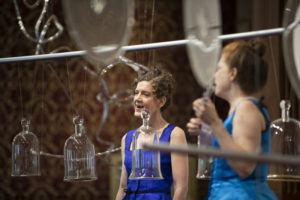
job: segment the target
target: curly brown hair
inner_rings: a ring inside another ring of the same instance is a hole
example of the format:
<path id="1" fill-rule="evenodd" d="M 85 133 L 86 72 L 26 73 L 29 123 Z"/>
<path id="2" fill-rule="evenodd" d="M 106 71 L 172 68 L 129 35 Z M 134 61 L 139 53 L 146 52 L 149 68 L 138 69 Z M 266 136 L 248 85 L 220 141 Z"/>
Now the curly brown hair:
<path id="1" fill-rule="evenodd" d="M 236 80 L 239 85 L 246 95 L 252 94 L 257 92 L 261 90 L 265 85 L 267 80 L 268 72 L 268 65 L 266 61 L 265 61 L 263 57 L 266 49 L 265 45 L 261 39 L 253 39 L 248 41 L 242 40 L 237 41 L 230 43 L 224 47 L 222 54 L 226 57 L 226 61 L 228 65 L 232 68 L 237 68 L 237 75 Z"/>
<path id="2" fill-rule="evenodd" d="M 135 90 L 137 86 L 138 83 L 142 81 L 150 81 L 152 86 L 153 87 L 156 98 L 160 98 L 164 96 L 166 97 L 166 103 L 162 106 L 160 110 L 163 111 L 171 104 L 171 98 L 175 83 L 175 82 L 172 75 L 168 72 L 164 70 L 154 67 L 150 69 L 150 70 L 140 74 L 139 75 L 135 80 L 133 84 L 133 89 Z"/>

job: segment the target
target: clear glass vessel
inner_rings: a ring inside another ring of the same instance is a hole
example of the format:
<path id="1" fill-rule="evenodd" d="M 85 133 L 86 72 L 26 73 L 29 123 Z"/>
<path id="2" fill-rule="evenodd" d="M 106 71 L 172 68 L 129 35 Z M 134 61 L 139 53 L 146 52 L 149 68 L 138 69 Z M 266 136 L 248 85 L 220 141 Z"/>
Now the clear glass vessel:
<path id="1" fill-rule="evenodd" d="M 211 157 L 206 157 L 200 156 L 202 157 L 198 157 L 198 165 L 196 177 L 198 179 L 210 179 L 211 177 L 211 170 L 213 162 L 213 158 Z M 208 147 L 212 147 L 212 144 L 213 136 L 211 128 L 207 124 L 203 123 L 201 129 L 199 136 L 198 134 L 198 139 L 197 143 L 198 147 L 203 147 L 207 146 Z"/>
<path id="2" fill-rule="evenodd" d="M 291 105 L 290 101 L 286 100 L 282 100 L 280 103 L 281 113 L 281 118 L 274 120 L 271 124 L 271 138 L 272 136 L 271 145 L 271 153 L 287 155 L 292 156 L 300 156 L 300 121 L 297 120 L 289 116 Z M 289 181 L 300 181 L 300 166 L 282 165 L 276 165 L 270 164 L 268 176 L 268 179 L 272 180 Z"/>
<path id="3" fill-rule="evenodd" d="M 91 181 L 97 179 L 95 163 L 95 151 L 93 143 L 90 140 L 85 133 L 85 130 L 83 124 L 83 117 L 75 116 L 73 120 L 75 127 L 75 133 L 66 140 L 64 147 L 64 166 L 65 170 L 64 181 L 68 181 L 72 182 L 79 181 Z"/>
<path id="4" fill-rule="evenodd" d="M 134 180 L 147 179 L 151 180 L 156 179 L 164 179 L 161 172 L 160 159 L 160 151 L 146 150 L 143 148 L 143 144 L 147 143 L 150 144 L 159 144 L 159 139 L 158 135 L 153 128 L 149 126 L 150 115 L 149 111 L 145 110 L 141 113 L 141 117 L 143 121 L 142 126 L 138 128 L 134 134 L 133 138 L 132 147 L 132 169 L 129 178 Z"/>
<path id="5" fill-rule="evenodd" d="M 38 139 L 34 133 L 30 132 L 29 128 L 30 124 L 30 120 L 23 118 L 21 121 L 22 128 L 22 132 L 18 133 L 14 138 L 12 144 L 12 176 L 39 176 L 40 174 L 40 150 L 39 143 Z"/>

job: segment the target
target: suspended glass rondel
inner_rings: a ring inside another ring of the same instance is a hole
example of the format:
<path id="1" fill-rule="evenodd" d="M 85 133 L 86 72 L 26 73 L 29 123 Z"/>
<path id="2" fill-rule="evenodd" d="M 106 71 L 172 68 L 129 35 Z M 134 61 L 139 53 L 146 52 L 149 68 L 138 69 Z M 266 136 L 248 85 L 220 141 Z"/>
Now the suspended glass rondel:
<path id="1" fill-rule="evenodd" d="M 213 162 L 213 158 L 211 157 L 205 157 L 201 156 L 203 157 L 198 157 L 198 167 L 196 177 L 198 179 L 209 179 L 211 176 L 211 170 Z M 207 146 L 208 147 L 212 147 L 212 143 L 213 135 L 210 126 L 204 123 L 201 128 L 200 134 L 198 135 L 198 139 L 197 143 L 198 147 L 203 147 Z"/>
<path id="2" fill-rule="evenodd" d="M 23 118 L 21 121 L 22 128 L 22 132 L 21 132 L 14 137 L 12 144 L 12 176 L 39 176 L 40 174 L 40 156 L 39 143 L 38 139 L 35 134 L 29 131 L 30 121 L 30 120 Z"/>
<path id="3" fill-rule="evenodd" d="M 145 150 L 142 145 L 146 143 L 149 144 L 158 144 L 159 140 L 158 135 L 154 129 L 149 126 L 150 113 L 146 109 L 141 113 L 141 117 L 143 121 L 142 126 L 138 128 L 134 134 L 132 144 L 132 169 L 130 174 L 129 179 L 133 179 L 137 180 L 142 179 L 147 180 L 147 179 L 151 180 L 156 179 L 163 179 L 161 171 L 160 160 L 160 151 Z"/>
<path id="4" fill-rule="evenodd" d="M 300 156 L 300 121 L 290 117 L 289 114 L 291 106 L 291 102 L 287 100 L 283 100 L 280 102 L 281 112 L 281 118 L 276 120 L 271 123 L 271 138 L 272 136 L 271 145 L 271 153 L 281 154 L 293 156 Z M 300 181 L 300 166 L 282 165 L 270 165 L 268 179 L 274 180 L 289 181 Z"/>
<path id="5" fill-rule="evenodd" d="M 83 124 L 83 117 L 75 116 L 73 120 L 75 127 L 75 133 L 66 140 L 64 147 L 64 165 L 65 170 L 64 181 L 89 181 L 97 179 L 96 173 L 95 162 L 95 151 L 94 146 L 90 140 L 85 133 L 85 130 Z"/>

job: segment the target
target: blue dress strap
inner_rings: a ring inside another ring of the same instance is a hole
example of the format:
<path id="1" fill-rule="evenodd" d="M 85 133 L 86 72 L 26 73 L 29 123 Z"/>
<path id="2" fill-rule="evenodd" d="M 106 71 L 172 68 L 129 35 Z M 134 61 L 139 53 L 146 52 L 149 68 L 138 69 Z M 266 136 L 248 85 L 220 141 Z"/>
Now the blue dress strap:
<path id="1" fill-rule="evenodd" d="M 129 151 L 130 149 L 130 147 L 133 135 L 134 135 L 134 132 L 138 129 L 135 129 L 131 130 L 127 133 L 125 141 L 125 151 Z"/>
<path id="2" fill-rule="evenodd" d="M 160 142 L 165 143 L 169 143 L 170 141 L 170 137 L 171 133 L 175 127 L 175 125 L 169 124 L 164 130 L 160 138 Z"/>

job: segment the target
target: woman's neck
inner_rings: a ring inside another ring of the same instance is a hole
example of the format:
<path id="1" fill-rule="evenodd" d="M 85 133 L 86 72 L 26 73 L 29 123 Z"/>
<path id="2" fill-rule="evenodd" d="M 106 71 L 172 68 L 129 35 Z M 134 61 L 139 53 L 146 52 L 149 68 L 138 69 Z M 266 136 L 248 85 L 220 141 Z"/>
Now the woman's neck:
<path id="1" fill-rule="evenodd" d="M 160 113 L 159 115 L 155 115 L 151 116 L 150 120 L 149 125 L 156 130 L 164 129 L 168 124 L 168 123 L 163 117 Z"/>
<path id="2" fill-rule="evenodd" d="M 228 100 L 230 106 L 229 113 L 231 113 L 235 108 L 235 107 L 243 101 L 247 99 L 258 99 L 258 96 L 253 94 L 254 95 L 247 95 L 241 92 L 239 92 L 231 96 Z"/>

